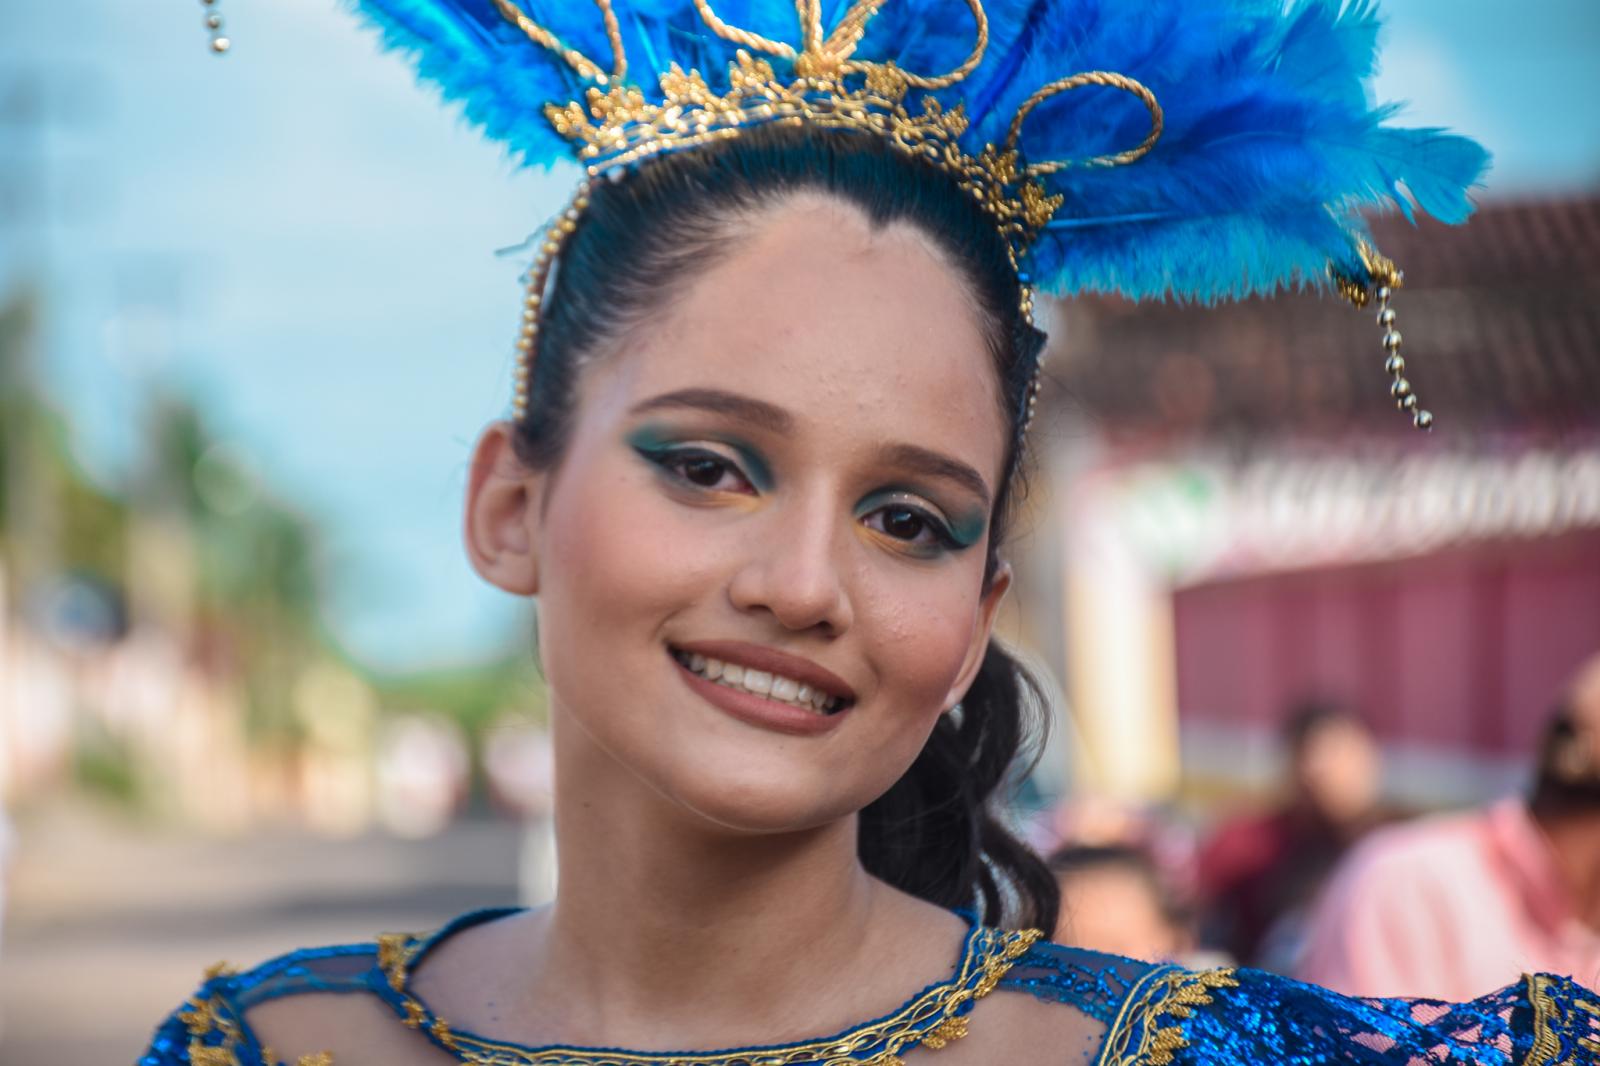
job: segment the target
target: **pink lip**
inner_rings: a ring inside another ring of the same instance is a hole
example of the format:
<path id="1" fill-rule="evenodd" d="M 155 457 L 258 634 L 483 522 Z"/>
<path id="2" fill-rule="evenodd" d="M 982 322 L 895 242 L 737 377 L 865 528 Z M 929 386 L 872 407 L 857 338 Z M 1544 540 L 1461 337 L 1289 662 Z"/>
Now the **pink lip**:
<path id="1" fill-rule="evenodd" d="M 735 718 L 756 726 L 798 736 L 813 736 L 832 731 L 851 710 L 851 705 L 828 715 L 762 697 L 708 680 L 692 672 L 669 653 L 669 658 L 688 687 L 714 706 Z"/>
<path id="2" fill-rule="evenodd" d="M 674 645 L 678 650 L 692 654 L 699 654 L 741 666 L 784 676 L 851 703 L 857 698 L 854 690 L 841 678 L 817 664 L 808 660 L 759 645 L 735 641 L 707 641 Z"/>

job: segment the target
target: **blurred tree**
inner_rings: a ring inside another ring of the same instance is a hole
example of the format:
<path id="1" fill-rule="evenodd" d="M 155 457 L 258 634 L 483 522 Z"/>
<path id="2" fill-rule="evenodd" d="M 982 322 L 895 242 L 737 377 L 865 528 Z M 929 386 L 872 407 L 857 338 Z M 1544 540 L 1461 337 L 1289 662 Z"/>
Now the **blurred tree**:
<path id="1" fill-rule="evenodd" d="M 241 448 L 217 441 L 195 406 L 183 397 L 162 392 L 151 400 L 146 436 L 148 452 L 136 499 L 150 526 L 161 531 L 146 550 L 182 557 L 187 589 L 184 624 L 190 631 L 191 651 L 218 671 L 236 670 L 244 681 L 251 713 L 249 724 L 253 734 L 291 740 L 296 728 L 290 697 L 292 680 L 309 661 L 329 651 L 332 642 L 322 624 L 320 607 L 322 584 L 317 568 L 318 538 L 314 523 L 262 490 Z M 150 602 L 158 603 L 167 598 L 157 593 Z"/>
<path id="2" fill-rule="evenodd" d="M 25 291 L 0 310 L 0 552 L 15 576 L 18 592 L 72 571 L 111 586 L 121 586 L 125 556 L 126 506 L 87 476 L 73 457 L 66 420 L 46 403 L 34 384 L 33 369 L 39 312 L 37 298 Z"/>

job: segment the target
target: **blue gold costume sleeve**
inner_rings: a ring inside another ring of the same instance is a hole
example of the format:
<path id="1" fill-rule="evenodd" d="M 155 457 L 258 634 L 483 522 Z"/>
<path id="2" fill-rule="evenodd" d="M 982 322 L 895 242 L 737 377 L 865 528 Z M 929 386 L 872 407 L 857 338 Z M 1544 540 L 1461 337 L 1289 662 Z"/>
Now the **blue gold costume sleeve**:
<path id="1" fill-rule="evenodd" d="M 1231 1066 L 1238 1063 L 1373 1066 L 1421 1066 L 1435 1064 L 1472 1064 L 1476 1066 L 1592 1066 L 1600 1061 L 1600 997 L 1567 979 L 1535 974 L 1494 994 L 1463 1004 L 1407 999 L 1354 999 L 1281 977 L 1251 970 L 1190 971 L 1161 967 L 1148 972 L 1126 998 L 1107 1035 L 1098 1066 Z"/>
<path id="2" fill-rule="evenodd" d="M 237 976 L 213 970 L 193 996 L 164 1020 L 157 1029 L 146 1052 L 137 1062 L 137 1066 L 279 1066 L 274 1062 L 268 1062 L 262 1047 L 244 1020 L 243 1011 L 235 998 Z"/>
<path id="3" fill-rule="evenodd" d="M 312 992 L 376 993 L 382 974 L 375 965 L 376 946 L 370 943 L 305 949 L 275 958 L 249 971 L 236 972 L 220 964 L 208 970 L 199 989 L 157 1027 L 150 1044 L 135 1066 L 333 1066 L 331 1056 L 312 1054 L 285 1065 L 258 1038 L 247 1023 L 246 1012 L 256 1004 L 285 995 Z"/>

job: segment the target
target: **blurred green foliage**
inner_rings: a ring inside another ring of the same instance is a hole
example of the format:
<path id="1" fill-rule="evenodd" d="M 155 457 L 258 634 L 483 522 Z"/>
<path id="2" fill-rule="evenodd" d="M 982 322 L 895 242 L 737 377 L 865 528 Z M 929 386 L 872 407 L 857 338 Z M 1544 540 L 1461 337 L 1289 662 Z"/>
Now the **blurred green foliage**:
<path id="1" fill-rule="evenodd" d="M 515 708 L 542 723 L 548 722 L 544 686 L 530 655 L 513 654 L 493 662 L 461 668 L 374 679 L 383 706 L 399 710 L 435 710 L 456 719 L 470 735 L 479 736 L 506 708 Z"/>
<path id="2" fill-rule="evenodd" d="M 37 297 L 25 292 L 0 308 L 0 562 L 8 579 L 0 609 L 48 629 L 51 621 L 28 615 L 38 607 L 31 593 L 89 580 L 111 598 L 128 624 L 160 627 L 176 637 L 186 659 L 244 693 L 246 735 L 253 747 L 288 754 L 301 742 L 305 718 L 294 709 L 295 684 L 312 664 L 333 660 L 373 685 L 384 710 L 437 712 L 457 720 L 470 736 L 478 736 L 508 707 L 543 718 L 543 686 L 530 655 L 516 652 L 482 665 L 404 675 L 375 676 L 344 654 L 322 620 L 325 590 L 320 530 L 315 520 L 274 496 L 258 477 L 247 454 L 219 438 L 191 399 L 159 389 L 142 398 L 142 455 L 120 484 L 108 487 L 93 480 L 74 459 L 70 427 L 37 386 L 34 373 L 40 317 Z M 88 791 L 125 804 L 138 804 L 140 773 L 131 756 L 102 727 L 85 720 L 71 750 L 75 778 Z"/>

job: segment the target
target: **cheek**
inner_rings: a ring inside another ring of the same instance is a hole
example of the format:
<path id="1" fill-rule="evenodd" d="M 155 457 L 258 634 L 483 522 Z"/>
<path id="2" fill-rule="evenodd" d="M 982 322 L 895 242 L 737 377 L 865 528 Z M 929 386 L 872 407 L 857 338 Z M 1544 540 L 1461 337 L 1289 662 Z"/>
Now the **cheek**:
<path id="1" fill-rule="evenodd" d="M 908 574 L 877 581 L 863 592 L 861 611 L 886 688 L 903 712 L 928 715 L 929 723 L 943 708 L 968 654 L 977 622 L 980 604 L 981 558 L 975 566 L 952 566 L 946 575 Z"/>
<path id="2" fill-rule="evenodd" d="M 590 685 L 623 676 L 630 671 L 584 669 L 602 658 L 611 661 L 656 651 L 650 639 L 664 618 L 683 606 L 705 582 L 706 561 L 685 550 L 694 542 L 674 534 L 674 520 L 648 482 L 648 475 L 628 468 L 626 456 L 597 462 L 575 449 L 547 500 L 539 538 L 541 643 L 547 678 L 558 693 L 566 693 L 575 682 Z"/>

